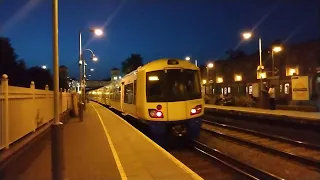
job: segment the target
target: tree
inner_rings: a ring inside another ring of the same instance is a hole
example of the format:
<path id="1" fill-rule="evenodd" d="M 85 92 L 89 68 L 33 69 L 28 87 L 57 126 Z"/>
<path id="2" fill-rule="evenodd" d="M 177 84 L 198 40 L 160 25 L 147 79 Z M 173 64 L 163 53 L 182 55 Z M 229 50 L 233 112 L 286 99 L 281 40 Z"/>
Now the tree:
<path id="1" fill-rule="evenodd" d="M 133 71 L 138 68 L 138 67 L 143 65 L 142 60 L 143 62 L 143 59 L 140 54 L 131 54 L 131 56 L 124 61 L 122 63 L 122 72 L 125 74 L 127 74 Z"/>
<path id="2" fill-rule="evenodd" d="M 35 88 L 38 89 L 44 89 L 47 84 L 51 90 L 53 87 L 53 80 L 51 75 L 49 71 L 49 70 L 41 68 L 42 67 L 34 66 L 36 67 L 32 67 L 27 70 L 28 82 L 34 81 L 35 83 Z"/>
<path id="3" fill-rule="evenodd" d="M 26 82 L 25 79 L 26 66 L 24 60 L 20 59 L 21 60 L 17 60 L 18 57 L 15 51 L 10 42 L 10 38 L 0 37 L 0 75 L 4 74 L 8 75 L 10 80 L 9 83 L 10 85 L 23 86 L 24 86 Z"/>
<path id="4" fill-rule="evenodd" d="M 244 51 L 240 50 L 236 50 L 236 51 L 232 49 L 230 49 L 226 51 L 226 58 L 224 59 L 228 59 L 226 60 L 241 58 L 247 56 L 247 55 Z"/>

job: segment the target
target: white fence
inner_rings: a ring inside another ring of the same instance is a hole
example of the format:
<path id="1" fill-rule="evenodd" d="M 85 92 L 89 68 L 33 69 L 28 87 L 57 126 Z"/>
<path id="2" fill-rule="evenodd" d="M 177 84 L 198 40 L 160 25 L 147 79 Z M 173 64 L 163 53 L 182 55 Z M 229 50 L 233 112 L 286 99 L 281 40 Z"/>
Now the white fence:
<path id="1" fill-rule="evenodd" d="M 38 127 L 50 122 L 53 118 L 53 92 L 48 90 L 48 86 L 43 90 L 35 89 L 35 85 L 32 81 L 29 88 L 17 87 L 8 85 L 8 79 L 7 75 L 3 75 L 1 80 L 0 93 L 0 149 L 9 148 L 10 144 L 18 140 L 31 132 L 36 131 Z M 60 113 L 64 112 L 73 107 L 72 98 L 72 94 L 65 92 L 60 92 Z"/>

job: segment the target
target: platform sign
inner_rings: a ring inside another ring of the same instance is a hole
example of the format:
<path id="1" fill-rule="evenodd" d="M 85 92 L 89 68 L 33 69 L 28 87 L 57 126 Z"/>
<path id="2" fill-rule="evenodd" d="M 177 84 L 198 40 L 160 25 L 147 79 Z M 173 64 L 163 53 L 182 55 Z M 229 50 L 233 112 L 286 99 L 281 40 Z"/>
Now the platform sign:
<path id="1" fill-rule="evenodd" d="M 291 80 L 292 84 L 292 100 L 308 100 L 310 99 L 309 90 L 309 80 L 308 76 L 292 76 Z"/>

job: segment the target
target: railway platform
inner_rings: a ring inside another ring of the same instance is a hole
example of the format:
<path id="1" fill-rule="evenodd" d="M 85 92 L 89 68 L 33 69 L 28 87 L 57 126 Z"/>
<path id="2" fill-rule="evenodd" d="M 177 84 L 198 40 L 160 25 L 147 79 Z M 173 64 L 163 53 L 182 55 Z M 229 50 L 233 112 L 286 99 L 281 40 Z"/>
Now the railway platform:
<path id="1" fill-rule="evenodd" d="M 205 107 L 205 113 L 211 113 L 218 112 L 228 114 L 236 114 L 242 116 L 253 116 L 261 118 L 274 119 L 286 121 L 299 122 L 297 123 L 309 124 L 320 125 L 320 112 L 306 112 L 287 110 L 273 110 L 256 108 L 246 107 L 224 106 L 220 106 L 216 105 L 206 104 Z"/>
<path id="2" fill-rule="evenodd" d="M 181 179 L 185 180 L 192 179 L 203 179 L 147 137 L 124 120 L 106 108 L 94 102 L 87 103 L 87 109 L 84 114 L 84 121 L 81 122 L 76 118 L 69 120 L 64 126 L 64 146 L 65 168 L 65 179 L 68 180 L 96 179 L 129 180 L 141 179 L 145 180 L 162 179 Z M 51 179 L 51 145 L 49 137 L 43 139 L 41 151 L 32 150 L 34 155 L 32 160 L 25 169 L 12 173 L 17 176 L 8 179 L 30 180 Z M 25 160 L 19 159 L 20 163 Z"/>

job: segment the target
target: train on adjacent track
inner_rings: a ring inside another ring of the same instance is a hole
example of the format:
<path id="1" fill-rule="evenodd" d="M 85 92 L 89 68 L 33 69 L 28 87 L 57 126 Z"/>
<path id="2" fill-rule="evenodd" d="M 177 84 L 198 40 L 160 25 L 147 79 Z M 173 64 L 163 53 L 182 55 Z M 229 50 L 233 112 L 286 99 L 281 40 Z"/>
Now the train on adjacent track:
<path id="1" fill-rule="evenodd" d="M 148 128 L 149 136 L 155 141 L 160 144 L 165 143 L 165 138 L 169 135 L 180 137 L 195 138 L 199 135 L 202 121 L 201 117 L 204 113 L 204 100 L 202 96 L 201 90 L 200 69 L 195 65 L 185 60 L 171 59 L 160 59 L 148 63 L 138 68 L 132 72 L 126 75 L 121 79 L 112 82 L 108 85 L 98 89 L 89 92 L 89 98 L 111 107 L 123 113 L 123 114 L 132 116 L 136 120 L 143 123 Z"/>

